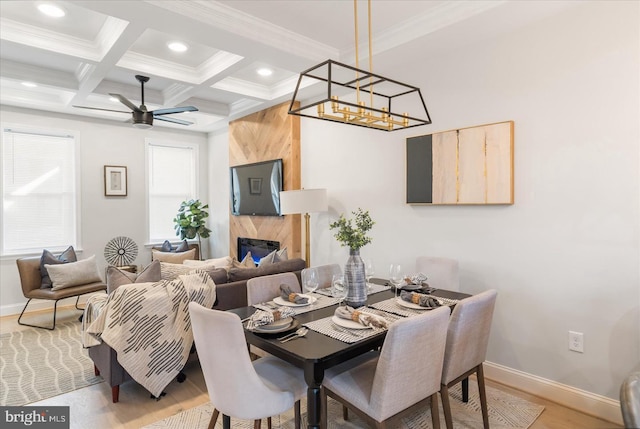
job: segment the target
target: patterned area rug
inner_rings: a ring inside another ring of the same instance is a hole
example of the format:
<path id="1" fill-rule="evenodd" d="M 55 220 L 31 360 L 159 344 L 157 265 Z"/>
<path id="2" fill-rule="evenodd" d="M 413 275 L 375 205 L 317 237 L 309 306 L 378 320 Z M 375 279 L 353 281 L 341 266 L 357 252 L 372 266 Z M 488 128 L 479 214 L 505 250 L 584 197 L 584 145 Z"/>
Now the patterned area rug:
<path id="1" fill-rule="evenodd" d="M 88 356 L 88 351 L 81 346 L 81 323 L 76 321 L 57 324 L 54 331 L 35 328 L 0 335 L 0 406 L 24 405 L 62 394 L 103 381 L 102 377 L 94 375 L 93 362 Z"/>
<path id="2" fill-rule="evenodd" d="M 524 429 L 529 427 L 543 411 L 544 407 L 487 386 L 488 406 L 490 425 L 491 429 Z M 455 429 L 479 429 L 483 427 L 476 381 L 471 379 L 469 385 L 470 400 L 466 404 L 461 401 L 461 390 L 459 384 L 450 390 L 452 412 Z M 144 427 L 143 429 L 206 429 L 211 417 L 213 406 L 208 403 Z M 340 404 L 329 398 L 328 407 L 328 429 L 344 429 L 367 428 L 366 424 L 353 413 L 349 413 L 349 420 L 345 422 L 342 418 L 342 408 Z M 430 409 L 427 405 L 423 410 L 417 410 L 397 423 L 396 429 L 432 429 Z M 294 429 L 293 409 L 272 419 L 274 429 Z M 253 429 L 253 422 L 232 419 L 232 429 Z M 446 427 L 440 402 L 440 413 L 441 427 Z M 222 428 L 222 417 L 219 418 L 215 428 Z M 303 422 L 306 417 L 304 400 L 302 405 L 303 417 Z"/>

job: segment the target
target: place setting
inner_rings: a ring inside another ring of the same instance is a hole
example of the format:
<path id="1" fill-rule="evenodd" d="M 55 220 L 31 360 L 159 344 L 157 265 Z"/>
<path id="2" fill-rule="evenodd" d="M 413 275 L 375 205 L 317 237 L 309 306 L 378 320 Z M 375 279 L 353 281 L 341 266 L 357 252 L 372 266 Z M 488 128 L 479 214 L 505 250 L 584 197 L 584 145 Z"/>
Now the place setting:
<path id="1" fill-rule="evenodd" d="M 382 331 L 388 329 L 390 322 L 382 316 L 375 314 L 366 307 L 355 309 L 349 306 L 345 306 L 340 305 L 335 311 L 333 315 L 322 319 L 306 323 L 303 326 L 320 333 L 347 343 L 352 343 L 377 334 Z"/>

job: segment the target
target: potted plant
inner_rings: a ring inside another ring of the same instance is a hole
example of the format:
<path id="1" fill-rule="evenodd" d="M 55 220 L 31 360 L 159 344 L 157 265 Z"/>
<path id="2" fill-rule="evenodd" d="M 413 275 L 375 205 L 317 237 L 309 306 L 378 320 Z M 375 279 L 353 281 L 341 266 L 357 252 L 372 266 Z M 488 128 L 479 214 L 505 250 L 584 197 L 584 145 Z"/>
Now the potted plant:
<path id="1" fill-rule="evenodd" d="M 354 218 L 350 219 L 345 218 L 344 214 L 341 214 L 338 220 L 329 225 L 330 229 L 338 229 L 334 236 L 342 246 L 348 246 L 350 250 L 350 255 L 345 267 L 344 281 L 348 288 L 348 292 L 345 302 L 349 305 L 355 307 L 360 307 L 366 304 L 367 296 L 367 291 L 365 271 L 365 267 L 360 255 L 360 248 L 370 243 L 373 239 L 367 234 L 372 228 L 375 223 L 371 218 L 368 211 L 363 211 L 360 207 L 358 210 L 353 212 Z"/>
<path id="2" fill-rule="evenodd" d="M 193 239 L 197 237 L 200 250 L 200 257 L 202 260 L 202 251 L 201 238 L 209 238 L 211 230 L 206 227 L 206 219 L 209 215 L 207 211 L 208 205 L 203 205 L 200 200 L 196 199 L 187 200 L 182 202 L 176 216 L 173 220 L 175 224 L 176 235 L 180 236 L 180 240 L 187 239 Z"/>

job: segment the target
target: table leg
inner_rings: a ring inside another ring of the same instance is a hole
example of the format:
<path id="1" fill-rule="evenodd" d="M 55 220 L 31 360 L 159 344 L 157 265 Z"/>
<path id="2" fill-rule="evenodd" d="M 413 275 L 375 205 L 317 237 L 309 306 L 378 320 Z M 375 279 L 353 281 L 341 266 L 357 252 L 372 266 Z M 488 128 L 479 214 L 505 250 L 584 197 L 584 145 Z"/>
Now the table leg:
<path id="1" fill-rule="evenodd" d="M 465 404 L 469 401 L 469 378 L 467 377 L 462 380 L 462 399 Z"/>
<path id="2" fill-rule="evenodd" d="M 327 411 L 322 406 L 322 400 L 321 387 L 324 376 L 324 369 L 311 363 L 304 366 L 304 376 L 308 387 L 307 392 L 307 411 L 308 429 L 321 429 L 321 421 L 326 421 L 326 416 L 324 419 L 320 417 Z"/>

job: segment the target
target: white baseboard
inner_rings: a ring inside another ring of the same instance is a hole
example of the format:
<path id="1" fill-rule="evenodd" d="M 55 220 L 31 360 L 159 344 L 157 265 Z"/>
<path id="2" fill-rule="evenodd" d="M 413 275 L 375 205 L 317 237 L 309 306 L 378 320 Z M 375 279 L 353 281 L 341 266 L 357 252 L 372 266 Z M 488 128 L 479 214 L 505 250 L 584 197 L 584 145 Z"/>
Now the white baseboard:
<path id="1" fill-rule="evenodd" d="M 563 405 L 589 415 L 621 425 L 623 424 L 619 401 L 566 385 L 491 362 L 485 362 L 483 365 L 486 378 Z"/>

